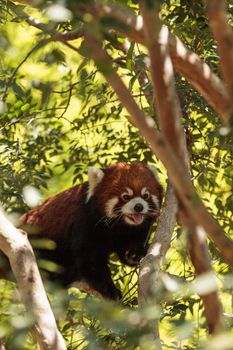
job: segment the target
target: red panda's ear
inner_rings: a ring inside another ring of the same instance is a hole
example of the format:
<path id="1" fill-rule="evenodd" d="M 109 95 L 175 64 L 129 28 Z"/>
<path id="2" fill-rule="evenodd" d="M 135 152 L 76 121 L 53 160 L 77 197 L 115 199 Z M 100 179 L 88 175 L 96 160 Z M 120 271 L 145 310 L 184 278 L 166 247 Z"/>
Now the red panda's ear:
<path id="1" fill-rule="evenodd" d="M 160 183 L 157 170 L 156 167 L 152 166 L 153 165 L 148 165 L 149 170 L 150 169 L 154 176 L 157 182 Z"/>
<path id="2" fill-rule="evenodd" d="M 161 207 L 163 195 L 163 189 L 161 185 L 160 181 L 156 167 L 149 165 L 148 166 L 148 167 L 151 171 L 153 174 L 155 178 L 155 179 L 159 185 L 158 188 L 159 195 L 158 198 L 156 197 L 153 199 L 155 203 L 158 207 L 159 208 Z"/>
<path id="3" fill-rule="evenodd" d="M 90 167 L 88 170 L 88 184 L 89 182 L 87 197 L 86 201 L 87 201 L 93 196 L 96 186 L 100 183 L 104 176 L 104 172 L 100 169 L 94 167 Z"/>

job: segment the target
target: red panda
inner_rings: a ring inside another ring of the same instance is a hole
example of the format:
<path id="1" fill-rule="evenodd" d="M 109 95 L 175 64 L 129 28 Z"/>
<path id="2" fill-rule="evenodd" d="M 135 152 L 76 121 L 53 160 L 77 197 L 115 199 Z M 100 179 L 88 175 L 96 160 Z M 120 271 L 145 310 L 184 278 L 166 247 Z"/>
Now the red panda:
<path id="1" fill-rule="evenodd" d="M 48 199 L 38 207 L 21 216 L 22 223 L 31 226 L 36 226 L 44 237 L 48 237 L 56 242 L 56 249 L 50 253 L 50 258 L 63 267 L 63 272 L 59 277 L 66 286 L 76 281 L 83 281 L 104 297 L 111 299 L 121 299 L 121 292 L 117 289 L 112 280 L 108 262 L 109 255 L 114 252 L 124 264 L 135 266 L 146 253 L 147 247 L 148 234 L 151 226 L 159 214 L 162 198 L 162 188 L 155 173 L 155 170 L 139 162 L 128 163 L 118 163 L 102 170 L 90 167 L 88 174 L 88 182 L 73 187 Z"/>

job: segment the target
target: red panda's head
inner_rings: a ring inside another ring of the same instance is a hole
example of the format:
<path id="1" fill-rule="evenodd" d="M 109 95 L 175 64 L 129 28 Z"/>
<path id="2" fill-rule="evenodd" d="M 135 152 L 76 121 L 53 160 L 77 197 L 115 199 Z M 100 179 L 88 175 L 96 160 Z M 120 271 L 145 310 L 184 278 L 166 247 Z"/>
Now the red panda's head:
<path id="1" fill-rule="evenodd" d="M 89 187 L 87 197 L 87 201 L 93 196 L 95 197 L 100 213 L 108 219 L 116 219 L 130 225 L 140 225 L 149 217 L 154 218 L 158 216 L 161 205 L 162 197 L 162 188 L 157 178 L 155 169 L 138 162 L 134 162 L 130 164 L 124 163 L 118 163 L 103 170 L 92 168 L 89 169 Z"/>

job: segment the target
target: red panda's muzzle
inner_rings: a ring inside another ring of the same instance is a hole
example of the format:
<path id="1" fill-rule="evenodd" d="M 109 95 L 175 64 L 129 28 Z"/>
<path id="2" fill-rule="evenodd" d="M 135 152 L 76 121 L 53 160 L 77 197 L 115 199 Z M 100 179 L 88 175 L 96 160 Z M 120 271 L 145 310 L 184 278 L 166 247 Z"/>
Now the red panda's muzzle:
<path id="1" fill-rule="evenodd" d="M 143 199 L 140 197 L 134 197 L 122 206 L 121 211 L 122 212 L 125 223 L 131 225 L 138 225 L 142 224 L 145 219 L 145 218 L 149 211 L 149 206 L 147 202 Z"/>
<path id="2" fill-rule="evenodd" d="M 136 226 L 140 225 L 149 217 L 151 218 L 157 216 L 158 210 L 156 210 L 154 205 L 148 201 L 144 200 L 143 198 L 138 196 L 139 197 L 134 197 L 127 201 L 123 201 L 116 197 L 114 197 L 108 201 L 105 208 L 106 216 L 110 219 L 115 218 L 118 222 L 121 221 L 128 225 L 132 225 Z"/>

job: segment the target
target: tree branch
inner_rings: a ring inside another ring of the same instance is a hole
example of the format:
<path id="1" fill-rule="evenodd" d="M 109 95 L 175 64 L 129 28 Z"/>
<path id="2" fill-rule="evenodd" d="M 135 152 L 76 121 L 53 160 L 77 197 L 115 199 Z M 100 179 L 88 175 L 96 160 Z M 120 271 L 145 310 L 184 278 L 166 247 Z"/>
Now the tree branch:
<path id="1" fill-rule="evenodd" d="M 153 84 L 155 92 L 158 96 L 158 101 L 157 105 L 161 128 L 163 133 L 175 152 L 183 162 L 185 171 L 189 174 L 189 161 L 188 153 L 184 138 L 184 132 L 181 127 L 180 122 L 180 111 L 178 98 L 176 94 L 173 69 L 168 48 L 168 32 L 167 28 L 162 28 L 158 37 L 151 35 L 153 24 L 155 23 L 156 11 L 149 11 L 143 3 L 140 8 L 143 16 L 145 36 L 149 52 L 151 62 L 151 71 Z M 191 231 L 195 233 L 192 237 L 192 244 L 189 245 L 191 258 L 197 275 L 207 271 L 212 271 L 212 267 L 210 261 L 208 253 L 205 234 L 202 229 L 203 235 L 202 240 L 200 240 L 198 228 L 196 224 L 196 220 L 189 213 L 181 207 L 180 214 L 181 223 L 184 228 L 187 224 Z M 219 329 L 220 323 L 221 308 L 217 293 L 215 292 L 210 294 L 201 296 L 203 301 L 210 333 L 216 332 Z"/>
<path id="2" fill-rule="evenodd" d="M 27 60 L 31 55 L 44 45 L 50 42 L 52 40 L 48 39 L 42 42 L 36 43 L 36 45 L 32 47 L 32 48 L 20 62 L 14 70 L 12 74 L 7 82 L 6 86 L 1 98 L 2 101 L 5 101 L 7 97 L 8 90 L 13 81 L 16 76 L 17 73 L 20 68 Z"/>
<path id="3" fill-rule="evenodd" d="M 151 293 L 151 289 L 158 279 L 159 274 L 161 266 L 164 262 L 165 256 L 170 244 L 171 239 L 175 224 L 176 224 L 177 204 L 176 197 L 173 190 L 171 185 L 168 184 L 163 208 L 158 220 L 155 237 L 151 245 L 145 258 L 143 258 L 140 264 L 139 275 L 139 283 L 138 296 L 140 304 L 145 304 L 150 297 Z M 153 281 L 151 278 L 153 274 Z"/>
<path id="4" fill-rule="evenodd" d="M 147 255 L 141 260 L 139 269 L 138 288 L 138 300 L 139 304 L 143 305 L 147 304 L 151 296 L 153 296 L 153 288 L 156 284 L 159 279 L 160 275 L 160 270 L 161 266 L 164 262 L 165 257 L 168 249 L 169 249 L 172 235 L 176 221 L 177 208 L 177 204 L 176 197 L 173 190 L 171 185 L 168 184 L 163 208 L 158 220 L 156 230 L 155 237 L 149 248 Z M 162 350 L 160 339 L 159 330 L 159 321 L 155 321 L 153 334 L 155 339 L 156 349 L 158 350 Z"/>
<path id="5" fill-rule="evenodd" d="M 65 342 L 57 328 L 56 322 L 46 295 L 44 288 L 36 262 L 34 254 L 26 235 L 14 227 L 6 218 L 2 211 L 0 211 L 0 248 L 9 259 L 11 267 L 14 273 L 22 300 L 27 308 L 33 315 L 35 319 L 34 333 L 39 344 L 42 350 L 66 350 Z"/>
<path id="6" fill-rule="evenodd" d="M 0 350 L 6 350 L 5 345 L 5 343 L 3 339 L 1 337 L 0 340 Z"/>
<path id="7" fill-rule="evenodd" d="M 231 107 L 233 108 L 233 32 L 231 27 L 228 23 L 228 16 L 226 6 L 226 2 L 223 0 L 205 0 L 206 6 L 206 11 L 210 26 L 216 40 L 220 57 L 220 63 L 224 81 L 225 81 L 227 90 L 229 94 L 229 97 L 232 103 Z"/>
<path id="8" fill-rule="evenodd" d="M 170 33 L 169 38 L 169 48 L 174 68 L 184 76 L 196 89 L 207 101 L 222 118 L 224 123 L 227 124 L 229 123 L 229 114 L 231 106 L 231 102 L 228 97 L 227 92 L 221 80 L 211 69 L 208 64 L 202 61 L 198 55 L 189 49 L 183 44 L 179 38 Z"/>
<path id="9" fill-rule="evenodd" d="M 30 25 L 46 33 L 51 36 L 51 40 L 54 41 L 58 41 L 63 42 L 75 40 L 83 36 L 83 31 L 82 27 L 66 32 L 60 32 L 53 28 L 49 22 L 49 24 L 45 24 L 41 22 L 30 16 L 30 17 L 25 14 L 26 18 L 26 22 Z"/>
<path id="10" fill-rule="evenodd" d="M 208 252 L 208 247 L 206 241 L 205 233 L 201 227 L 197 226 L 193 229 L 188 230 L 188 246 L 191 260 L 195 268 L 195 272 L 197 276 L 207 272 L 215 273 L 213 271 Z M 211 334 L 215 333 L 220 330 L 221 326 L 222 316 L 222 309 L 218 294 L 216 291 L 210 293 L 201 295 L 205 311 L 209 332 Z"/>
<path id="11" fill-rule="evenodd" d="M 142 44 L 144 43 L 143 32 L 142 33 L 143 25 L 143 21 L 141 16 L 137 16 L 131 11 L 127 9 L 112 3 L 104 4 L 99 3 L 96 1 L 94 5 L 88 6 L 84 9 L 92 14 L 96 18 L 105 18 L 114 19 L 123 25 L 121 26 L 117 26 L 116 30 L 124 36 L 128 37 L 129 39 Z"/>
<path id="12" fill-rule="evenodd" d="M 159 120 L 160 127 L 163 134 L 180 159 L 184 162 L 184 166 L 188 163 L 184 161 L 187 152 L 185 148 L 184 132 L 183 131 L 180 124 L 181 114 L 181 110 L 178 98 L 176 93 L 173 69 L 173 66 L 169 54 L 168 42 L 169 32 L 167 27 L 159 25 L 158 13 L 156 19 L 155 19 L 152 11 L 147 10 L 145 5 L 141 2 L 140 9 L 143 18 L 145 43 L 149 52 L 151 76 L 153 84 L 154 93 Z"/>

